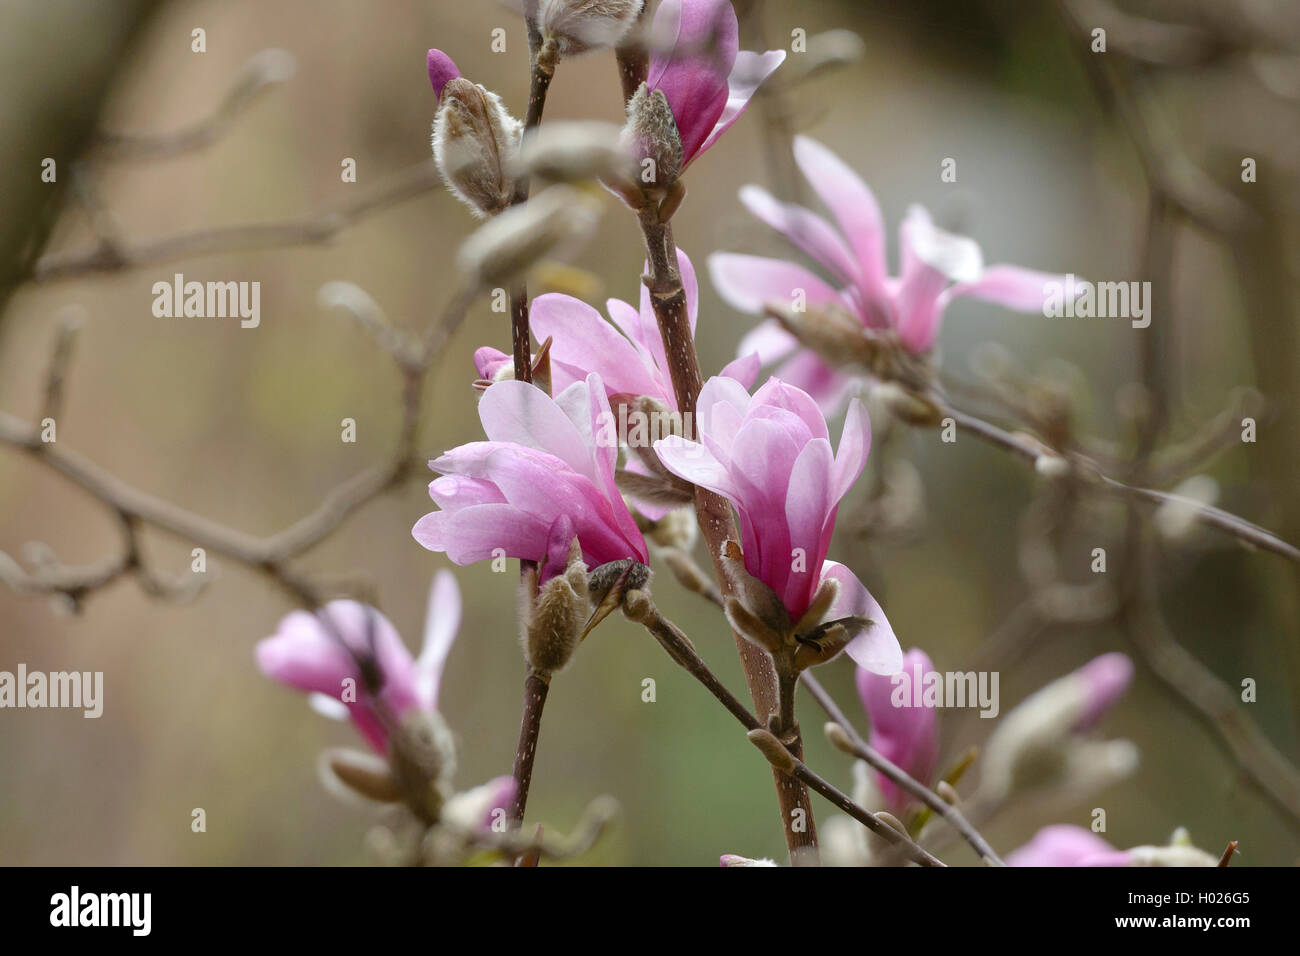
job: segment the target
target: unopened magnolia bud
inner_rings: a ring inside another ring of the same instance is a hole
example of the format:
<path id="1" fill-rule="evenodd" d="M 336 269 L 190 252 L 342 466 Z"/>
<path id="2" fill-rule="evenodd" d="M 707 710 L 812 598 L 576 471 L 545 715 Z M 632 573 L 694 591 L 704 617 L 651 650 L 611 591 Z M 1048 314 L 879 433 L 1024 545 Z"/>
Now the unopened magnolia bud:
<path id="1" fill-rule="evenodd" d="M 544 190 L 522 204 L 512 207 L 481 226 L 463 244 L 457 258 L 458 267 L 471 283 L 479 289 L 506 286 L 545 255 L 562 250 L 591 232 L 599 215 L 599 201 L 573 187 L 558 185 Z"/>
<path id="2" fill-rule="evenodd" d="M 615 178 L 626 178 L 631 175 L 629 156 L 620 148 L 620 129 L 612 124 L 595 121 L 570 121 L 545 124 L 528 133 L 524 138 L 517 157 L 509 168 L 513 175 L 529 176 L 552 182 L 576 182 Z"/>
<path id="3" fill-rule="evenodd" d="M 554 41 L 559 53 L 567 56 L 579 54 L 602 47 L 613 46 L 623 39 L 641 12 L 644 0 L 540 0 L 537 17 L 539 28 L 544 39 Z"/>
<path id="4" fill-rule="evenodd" d="M 856 755 L 855 746 L 850 736 L 839 723 L 831 721 L 824 724 L 824 733 L 830 743 L 839 750 L 850 755 Z"/>
<path id="5" fill-rule="evenodd" d="M 765 858 L 759 859 L 749 858 L 733 854 L 724 854 L 720 856 L 720 866 L 725 867 L 776 867 L 777 865 L 773 860 Z"/>
<path id="6" fill-rule="evenodd" d="M 392 777 L 405 803 L 418 817 L 427 822 L 437 822 L 449 790 L 449 781 L 454 771 L 455 758 L 454 743 L 450 729 L 440 715 L 435 712 L 411 708 L 406 713 L 390 738 L 389 761 Z"/>
<path id="7" fill-rule="evenodd" d="M 392 776 L 387 762 L 375 754 L 340 748 L 322 751 L 318 767 L 323 785 L 332 792 L 338 794 L 340 785 L 352 793 L 377 802 L 388 803 L 398 802 L 403 796 Z"/>
<path id="8" fill-rule="evenodd" d="M 637 164 L 635 181 L 642 190 L 665 189 L 675 183 L 681 171 L 683 159 L 683 146 L 672 110 L 663 92 L 659 90 L 649 92 L 644 82 L 627 104 L 627 121 L 622 134 L 623 146 Z"/>
<path id="9" fill-rule="evenodd" d="M 653 543 L 660 547 L 678 550 L 688 555 L 698 534 L 698 522 L 693 511 L 685 508 L 676 508 L 666 514 L 652 525 L 648 532 L 649 537 Z M 674 567 L 672 568 L 679 578 L 690 573 L 689 569 Z"/>
<path id="10" fill-rule="evenodd" d="M 429 75 L 440 102 L 433 126 L 432 147 L 437 166 L 450 190 L 479 216 L 495 215 L 508 207 L 513 197 L 514 183 L 507 170 L 514 163 L 522 132 L 522 125 L 507 112 L 497 95 L 459 75 L 450 59 L 435 49 L 429 52 Z"/>
<path id="11" fill-rule="evenodd" d="M 747 736 L 751 743 L 755 745 L 774 768 L 788 775 L 796 773 L 798 763 L 796 759 L 774 734 L 765 729 L 757 728 L 748 732 Z"/>
<path id="12" fill-rule="evenodd" d="M 591 610 L 588 594 L 587 571 L 576 536 L 571 542 L 568 563 L 565 572 L 552 578 L 540 589 L 530 614 L 525 632 L 525 654 L 533 670 L 548 675 L 561 670 L 569 661 L 581 638 Z"/>

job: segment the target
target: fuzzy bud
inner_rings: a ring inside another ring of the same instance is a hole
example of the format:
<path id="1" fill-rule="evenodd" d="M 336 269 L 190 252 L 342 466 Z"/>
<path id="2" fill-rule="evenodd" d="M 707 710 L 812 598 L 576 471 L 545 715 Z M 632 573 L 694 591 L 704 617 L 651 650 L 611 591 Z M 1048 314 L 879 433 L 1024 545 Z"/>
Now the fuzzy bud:
<path id="1" fill-rule="evenodd" d="M 587 572 L 578 540 L 575 536 L 570 543 L 567 566 L 563 574 L 555 576 L 542 586 L 527 618 L 524 640 L 526 658 L 534 671 L 546 675 L 554 673 L 566 666 L 578 644 L 590 613 L 590 602 L 588 594 Z"/>
<path id="2" fill-rule="evenodd" d="M 532 176 L 546 181 L 571 183 L 610 178 L 626 178 L 630 176 L 628 155 L 620 148 L 620 130 L 614 125 L 596 121 L 571 121 L 546 124 L 528 133 L 515 159 L 508 168 L 513 175 Z"/>
<path id="3" fill-rule="evenodd" d="M 540 0 L 538 11 L 538 25 L 544 40 L 553 42 L 560 54 L 568 56 L 580 54 L 594 49 L 616 45 L 624 38 L 641 12 L 644 0 Z"/>
<path id="4" fill-rule="evenodd" d="M 389 759 L 392 778 L 405 803 L 419 818 L 427 822 L 436 822 L 449 792 L 449 781 L 454 770 L 455 758 L 454 743 L 450 729 L 437 712 L 412 709 L 407 712 L 391 737 Z"/>
<path id="5" fill-rule="evenodd" d="M 517 154 L 522 133 L 522 124 L 508 113 L 497 95 L 461 76 L 454 63 L 440 51 L 430 49 L 428 58 L 430 81 L 440 101 L 433 125 L 432 147 L 436 164 L 449 189 L 479 216 L 495 215 L 509 206 L 514 192 L 514 182 L 508 171 Z"/>
<path id="6" fill-rule="evenodd" d="M 571 245 L 592 230 L 599 215 L 599 201 L 572 187 L 560 185 L 543 190 L 523 204 L 512 207 L 481 226 L 463 244 L 457 259 L 458 266 L 472 284 L 481 289 L 504 286 L 547 254 Z"/>
<path id="7" fill-rule="evenodd" d="M 659 90 L 649 91 L 644 82 L 627 104 L 627 121 L 622 134 L 623 147 L 637 163 L 635 181 L 643 192 L 658 189 L 665 190 L 675 183 L 681 172 L 683 163 L 683 147 L 673 112 L 664 93 Z"/>

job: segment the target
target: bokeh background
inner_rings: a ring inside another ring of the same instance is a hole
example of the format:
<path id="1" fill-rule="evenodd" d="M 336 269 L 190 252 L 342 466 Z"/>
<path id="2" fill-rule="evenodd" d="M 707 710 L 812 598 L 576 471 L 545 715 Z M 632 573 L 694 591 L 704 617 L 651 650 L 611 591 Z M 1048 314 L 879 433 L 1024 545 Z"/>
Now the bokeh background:
<path id="1" fill-rule="evenodd" d="M 32 422 L 61 309 L 86 310 L 57 439 L 138 487 L 249 533 L 270 534 L 305 514 L 334 485 L 387 454 L 396 438 L 400 389 L 389 360 L 354 323 L 316 303 L 321 284 L 340 278 L 364 287 L 398 325 L 427 329 L 454 290 L 454 252 L 475 224 L 453 197 L 437 188 L 346 228 L 328 245 L 228 253 L 58 282 L 21 282 L 23 218 L 51 213 L 32 189 L 41 157 L 78 149 L 90 128 L 160 133 L 185 127 L 213 111 L 246 58 L 269 46 L 292 52 L 298 72 L 259 100 L 211 147 L 159 162 L 91 165 L 94 184 L 127 237 L 146 238 L 207 227 L 296 217 L 337 203 L 426 157 L 434 101 L 424 73 L 424 50 L 437 45 L 522 116 L 528 89 L 523 20 L 488 0 L 205 0 L 9 3 L 0 5 L 6 280 L 0 326 L 0 408 Z M 373 818 L 326 795 L 315 778 L 316 752 L 353 736 L 256 671 L 252 648 L 292 605 L 260 574 L 214 556 L 215 581 L 191 604 L 155 603 L 128 580 L 90 598 L 78 616 L 0 587 L 0 669 L 104 671 L 104 717 L 65 711 L 0 711 L 0 864 L 350 864 L 368 861 L 362 839 Z M 1137 279 L 1147 195 L 1137 154 L 1089 86 L 1054 4 L 1027 0 L 803 1 L 742 5 L 747 46 L 788 46 L 792 30 L 852 29 L 864 42 L 858 61 L 797 85 L 780 105 L 757 106 L 690 170 L 675 235 L 698 264 L 713 249 L 785 254 L 735 199 L 742 183 L 802 189 L 764 147 L 772 118 L 824 141 L 865 177 L 881 199 L 896 263 L 896 224 L 913 201 L 982 244 L 986 259 L 1099 278 Z M 1273 401 L 1256 445 L 1233 445 L 1203 469 L 1220 483 L 1222 505 L 1296 540 L 1300 535 L 1294 451 L 1300 444 L 1296 318 L 1297 74 L 1290 4 L 1185 2 L 1139 4 L 1141 13 L 1198 24 L 1229 46 L 1273 43 L 1264 84 L 1253 53 L 1154 70 L 1151 90 L 1169 134 L 1222 186 L 1271 216 L 1283 270 L 1252 260 L 1195 228 L 1177 231 L 1172 288 L 1156 290 L 1155 323 L 1177 323 L 1175 435 L 1186 435 L 1226 406 L 1233 388 L 1253 384 Z M 552 685 L 528 816 L 567 831 L 591 796 L 615 795 L 623 815 L 589 863 L 713 865 L 719 853 L 784 856 L 768 769 L 728 716 L 641 632 L 612 617 Z M 925 524 L 902 543 L 856 534 L 849 500 L 833 552 L 871 583 L 905 646 L 923 646 L 941 671 L 966 669 L 988 636 L 1026 594 L 1015 554 L 1018 523 L 1040 480 L 999 451 L 965 438 L 948 447 L 927 430 L 897 436 L 924 483 Z M 1020 807 L 985 830 L 999 851 L 1013 849 L 1045 822 L 1089 823 L 1091 807 L 1105 807 L 1116 846 L 1164 842 L 1179 824 L 1212 853 L 1239 839 L 1243 864 L 1293 864 L 1300 849 L 1296 824 L 1260 798 L 1210 735 L 1141 669 L 1104 731 L 1136 741 L 1143 759 L 1134 777 L 1063 813 Z M 1162 601 L 1180 640 L 1230 686 L 1257 679 L 1259 702 L 1243 705 L 1281 751 L 1295 757 L 1299 577 L 1284 560 L 1199 531 L 1162 553 Z M 1032 373 L 1075 379 L 1080 428 L 1118 438 L 1117 396 L 1135 376 L 1139 332 L 1116 320 L 1044 319 L 962 301 L 950 308 L 943 336 L 944 366 L 962 375 L 981 342 L 1000 342 Z M 516 636 L 512 581 L 478 566 L 456 570 L 466 597 L 465 620 L 444 681 L 443 710 L 460 741 L 460 784 L 510 771 L 523 672 Z M 303 563 L 315 573 L 364 572 L 409 644 L 419 643 L 429 579 L 446 561 L 414 543 L 409 528 L 429 507 L 422 476 L 363 509 Z M 68 563 L 92 562 L 120 546 L 116 523 L 96 502 L 13 449 L 0 448 L 0 549 L 20 556 L 25 541 L 45 541 Z M 419 447 L 430 455 L 478 436 L 471 352 L 484 343 L 509 348 L 504 318 L 480 302 L 446 350 L 429 389 Z M 155 319 L 150 286 L 177 271 L 189 279 L 260 280 L 262 327 L 243 331 L 233 320 Z M 1002 710 L 1101 651 L 1127 648 L 1117 628 L 1054 628 L 1001 669 Z M 600 295 L 635 299 L 642 254 L 633 218 L 610 197 L 598 233 L 573 260 L 600 280 Z M 561 64 L 545 117 L 620 120 L 622 102 L 613 57 L 606 51 Z M 743 684 L 731 639 L 709 607 L 662 576 L 658 599 L 733 689 Z M 730 312 L 704 280 L 698 341 L 706 370 L 728 361 L 752 320 Z M 1073 576 L 1085 577 L 1092 547 L 1120 548 L 1120 511 L 1099 509 L 1077 533 Z M 847 789 L 849 763 L 816 733 L 821 715 L 803 700 L 809 763 Z M 48 249 L 81 249 L 93 240 L 75 203 L 56 204 Z M 145 532 L 149 560 L 176 574 L 188 568 L 190 543 Z M 945 714 L 946 759 L 988 732 L 978 719 Z M 856 718 L 850 662 L 839 660 L 822 677 Z M 1240 183 L 1241 156 L 1258 158 L 1260 183 Z M 359 183 L 340 183 L 341 158 L 355 157 Z M 342 418 L 357 419 L 357 444 L 339 442 Z M 942 158 L 957 158 L 958 183 L 940 182 Z M 207 30 L 207 53 L 190 52 L 193 28 Z M 490 52 L 492 28 L 506 29 L 507 52 Z M 207 833 L 190 832 L 194 807 L 206 809 Z M 657 680 L 657 703 L 641 702 L 643 678 Z"/>

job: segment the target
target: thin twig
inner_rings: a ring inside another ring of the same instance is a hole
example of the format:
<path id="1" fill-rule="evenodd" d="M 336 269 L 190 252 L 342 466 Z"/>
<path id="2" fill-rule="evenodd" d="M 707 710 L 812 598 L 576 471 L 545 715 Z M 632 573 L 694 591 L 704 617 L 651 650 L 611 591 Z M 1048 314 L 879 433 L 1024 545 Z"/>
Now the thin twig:
<path id="1" fill-rule="evenodd" d="M 918 781 L 870 746 L 854 727 L 830 695 L 810 671 L 804 671 L 801 678 L 812 696 L 831 719 L 845 734 L 852 753 L 929 807 L 962 835 L 980 857 L 999 867 L 1005 864 L 984 838 L 969 822 L 958 808 Z"/>

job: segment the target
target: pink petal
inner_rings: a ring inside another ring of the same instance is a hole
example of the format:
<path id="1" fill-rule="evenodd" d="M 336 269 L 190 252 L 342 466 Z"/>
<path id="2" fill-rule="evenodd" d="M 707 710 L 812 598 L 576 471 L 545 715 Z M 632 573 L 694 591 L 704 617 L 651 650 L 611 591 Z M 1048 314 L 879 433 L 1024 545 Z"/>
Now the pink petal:
<path id="1" fill-rule="evenodd" d="M 762 365 L 771 364 L 788 355 L 800 348 L 799 340 L 789 332 L 775 319 L 768 319 L 757 326 L 743 337 L 737 350 L 737 354 L 742 355 L 752 352 L 758 353 Z M 789 376 L 782 376 L 792 381 Z"/>
<path id="2" fill-rule="evenodd" d="M 761 187 L 749 185 L 740 189 L 740 199 L 750 212 L 769 226 L 779 232 L 797 248 L 805 252 L 830 271 L 842 285 L 852 285 L 858 280 L 859 268 L 843 241 L 826 220 L 812 212 L 792 203 L 782 203 Z"/>
<path id="3" fill-rule="evenodd" d="M 683 165 L 688 164 L 700 150 L 726 108 L 730 97 L 728 80 L 738 52 L 738 24 L 730 0 L 663 0 L 655 14 L 650 33 L 656 47 L 662 48 L 666 40 L 673 45 L 668 52 L 655 51 L 651 58 L 646 83 L 649 91 L 662 90 L 672 110 L 683 146 Z"/>
<path id="4" fill-rule="evenodd" d="M 849 404 L 832 471 L 831 492 L 834 501 L 839 502 L 863 471 L 871 445 L 871 424 L 866 409 L 857 398 L 853 398 Z"/>
<path id="5" fill-rule="evenodd" d="M 594 478 L 590 447 L 579 430 L 552 398 L 535 385 L 508 379 L 492 385 L 483 393 L 478 409 L 485 433 L 492 442 L 517 444 L 549 453 L 569 465 L 575 472 Z"/>
<path id="6" fill-rule="evenodd" d="M 902 658 L 899 671 L 906 674 L 907 683 L 895 686 L 895 677 L 860 669 L 855 673 L 859 694 L 871 722 L 870 743 L 888 759 L 899 766 L 920 782 L 928 786 L 936 770 L 939 748 L 936 711 L 930 707 L 915 705 L 921 695 L 916 688 L 923 688 L 926 675 L 935 671 L 928 656 L 914 648 Z M 891 809 L 899 813 L 912 801 L 910 796 L 882 774 L 876 774 L 877 782 Z M 903 707 L 895 703 L 895 694 L 902 695 Z"/>
<path id="7" fill-rule="evenodd" d="M 785 60 L 786 54 L 784 50 L 771 50 L 761 54 L 749 51 L 741 51 L 737 53 L 734 66 L 728 77 L 728 88 L 726 104 L 714 127 L 700 148 L 700 153 L 710 148 L 742 115 L 757 89 Z"/>
<path id="8" fill-rule="evenodd" d="M 552 375 L 552 388 L 560 393 L 575 381 L 584 381 L 588 372 L 598 372 L 606 388 L 613 393 L 657 396 L 660 391 L 643 358 L 628 339 L 623 336 L 592 307 L 573 297 L 554 293 L 537 296 L 529 311 L 533 331 L 539 341 L 552 338 L 550 354 L 554 369 L 557 365 L 566 373 L 561 376 Z"/>
<path id="9" fill-rule="evenodd" d="M 654 449 L 660 460 L 669 471 L 683 479 L 729 498 L 736 494 L 727 471 L 702 444 L 684 439 L 675 434 L 654 442 Z"/>
<path id="10" fill-rule="evenodd" d="M 776 374 L 783 380 L 807 393 L 816 403 L 826 418 L 831 418 L 838 414 L 855 385 L 854 377 L 830 367 L 815 353 L 807 349 L 800 349 L 796 354 L 778 368 Z"/>
<path id="11" fill-rule="evenodd" d="M 760 372 L 761 362 L 757 352 L 751 352 L 734 360 L 723 367 L 718 374 L 724 377 L 730 378 L 740 383 L 746 389 L 752 387 Z"/>
<path id="12" fill-rule="evenodd" d="M 815 438 L 803 447 L 791 470 L 784 508 L 784 516 L 788 529 L 791 567 L 783 599 L 792 620 L 798 620 L 807 608 L 821 579 L 822 564 L 830 539 L 836 500 L 832 495 L 831 478 L 833 460 L 829 441 Z M 799 552 L 798 568 L 794 566 L 796 548 Z"/>
<path id="13" fill-rule="evenodd" d="M 763 314 L 765 304 L 770 302 L 786 307 L 792 307 L 800 289 L 804 293 L 807 305 L 812 306 L 833 302 L 845 304 L 839 293 L 823 280 L 805 268 L 787 261 L 755 256 L 717 252 L 709 257 L 709 270 L 715 289 L 728 304 L 740 311 L 752 314 Z"/>
<path id="14" fill-rule="evenodd" d="M 1065 288 L 1066 276 L 1035 271 L 1009 265 L 995 265 L 987 268 L 979 278 L 972 282 L 958 283 L 948 291 L 948 298 L 967 296 L 1001 305 L 1016 311 L 1033 313 L 1041 311 L 1049 293 L 1048 289 L 1053 283 L 1058 289 Z"/>
<path id="15" fill-rule="evenodd" d="M 441 99 L 442 91 L 446 83 L 461 76 L 460 72 L 449 56 L 440 50 L 430 49 L 427 53 L 427 71 L 431 84 L 436 96 Z"/>
<path id="16" fill-rule="evenodd" d="M 1042 827 L 1028 843 L 1006 854 L 1005 863 L 1012 867 L 1069 867 L 1083 865 L 1088 858 L 1109 857 L 1117 852 L 1105 839 L 1086 828 L 1074 825 L 1058 824 Z M 1101 865 L 1127 865 L 1127 856 L 1125 852 L 1123 862 L 1109 862 Z"/>
<path id="17" fill-rule="evenodd" d="M 454 574 L 440 569 L 434 576 L 427 602 L 423 648 L 415 664 L 415 677 L 417 692 L 424 708 L 431 711 L 437 709 L 438 689 L 447 656 L 455 640 L 461 622 L 462 606 L 460 592 Z"/>
<path id="18" fill-rule="evenodd" d="M 861 287 L 868 299 L 876 303 L 884 303 L 886 269 L 884 225 L 879 206 L 871 190 L 853 170 L 822 144 L 806 136 L 797 136 L 794 141 L 794 155 L 806 179 L 836 220 L 857 257 Z"/>
<path id="19" fill-rule="evenodd" d="M 840 584 L 839 595 L 828 616 L 834 618 L 849 616 L 863 616 L 873 621 L 873 626 L 853 639 L 846 648 L 846 652 L 861 667 L 874 673 L 890 675 L 898 672 L 902 665 L 903 656 L 897 639 L 883 610 L 849 568 L 836 562 L 826 561 L 823 565 L 823 578 L 832 577 Z"/>

